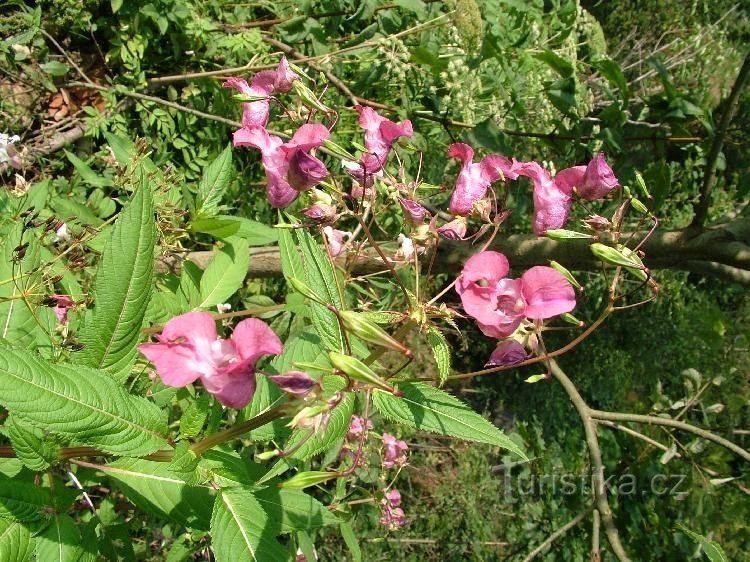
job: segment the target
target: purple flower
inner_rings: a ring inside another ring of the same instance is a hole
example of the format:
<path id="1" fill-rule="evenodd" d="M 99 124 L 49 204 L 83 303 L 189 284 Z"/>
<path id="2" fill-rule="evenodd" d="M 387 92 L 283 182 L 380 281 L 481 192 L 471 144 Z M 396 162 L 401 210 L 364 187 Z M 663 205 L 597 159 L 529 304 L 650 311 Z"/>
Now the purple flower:
<path id="1" fill-rule="evenodd" d="M 580 182 L 577 186 L 577 192 L 581 198 L 588 200 L 594 200 L 604 198 L 613 190 L 619 187 L 619 182 L 610 166 L 608 164 L 603 154 L 597 153 L 587 166 Z"/>
<path id="2" fill-rule="evenodd" d="M 485 157 L 478 163 L 473 163 L 474 151 L 470 146 L 463 143 L 453 143 L 448 150 L 448 157 L 461 159 L 462 165 L 450 203 L 448 211 L 455 215 L 466 215 L 470 214 L 475 203 L 484 197 L 490 185 L 500 179 L 516 179 L 518 175 L 516 171 L 517 163 L 499 154 L 492 154 Z"/>
<path id="3" fill-rule="evenodd" d="M 401 502 L 401 495 L 399 491 L 394 488 L 384 494 L 384 498 L 380 502 L 381 513 L 380 524 L 388 527 L 394 530 L 404 525 L 406 521 L 404 511 L 400 506 Z"/>
<path id="4" fill-rule="evenodd" d="M 526 351 L 520 343 L 514 340 L 505 340 L 500 342 L 492 353 L 489 359 L 485 365 L 485 367 L 512 365 L 524 361 L 528 356 Z"/>
<path id="5" fill-rule="evenodd" d="M 271 135 L 263 128 L 242 128 L 234 133 L 234 146 L 253 146 L 261 151 L 262 161 L 266 174 L 268 199 L 274 207 L 286 207 L 294 201 L 300 192 L 315 186 L 330 174 L 324 164 L 317 158 L 309 154 L 311 150 L 320 146 L 331 134 L 322 124 L 305 124 L 300 127 L 288 143 L 283 143 L 281 138 Z"/>
<path id="6" fill-rule="evenodd" d="M 243 103 L 243 128 L 266 127 L 269 116 L 269 97 L 275 92 L 287 92 L 291 89 L 293 81 L 299 78 L 290 68 L 286 58 L 282 57 L 276 70 L 268 70 L 257 73 L 252 77 L 250 86 L 245 79 L 233 77 L 226 80 L 222 86 L 235 89 L 246 95 L 263 99 Z"/>
<path id="7" fill-rule="evenodd" d="M 61 325 L 67 325 L 68 321 L 68 309 L 72 307 L 75 304 L 71 297 L 67 295 L 53 294 L 48 300 L 53 306 L 53 312 Z"/>
<path id="8" fill-rule="evenodd" d="M 368 419 L 366 420 L 360 416 L 354 415 L 351 419 L 347 435 L 347 440 L 352 441 L 358 441 L 365 432 L 373 429 L 373 423 Z"/>
<path id="9" fill-rule="evenodd" d="M 352 236 L 350 233 L 335 229 L 330 226 L 323 227 L 323 233 L 327 243 L 327 248 L 331 257 L 334 258 L 340 255 L 346 245 L 346 239 Z"/>
<path id="10" fill-rule="evenodd" d="M 405 219 L 413 226 L 420 226 L 430 215 L 426 208 L 414 200 L 403 198 L 399 198 L 399 202 L 402 208 Z"/>
<path id="11" fill-rule="evenodd" d="M 386 468 L 391 468 L 396 465 L 401 466 L 406 465 L 406 452 L 408 449 L 408 445 L 402 440 L 398 440 L 392 435 L 388 433 L 384 433 L 382 437 L 384 447 L 382 459 L 382 465 Z"/>
<path id="12" fill-rule="evenodd" d="M 283 391 L 296 397 L 305 397 L 311 393 L 318 383 L 311 378 L 309 374 L 303 371 L 292 371 L 281 375 L 270 375 L 267 377 L 277 384 Z"/>
<path id="13" fill-rule="evenodd" d="M 220 403 L 238 409 L 248 405 L 256 389 L 255 365 L 263 355 L 278 355 L 282 350 L 282 343 L 273 331 L 260 319 L 246 319 L 239 323 L 228 340 L 220 339 L 217 334 L 215 321 L 211 315 L 205 312 L 190 312 L 171 319 L 165 326 L 161 335 L 157 337 L 158 343 L 148 343 L 138 346 L 141 353 L 155 365 L 157 373 L 167 386 L 182 387 L 192 383 L 200 378 L 206 390 L 215 395 Z"/>
<path id="14" fill-rule="evenodd" d="M 303 210 L 302 213 L 308 218 L 317 223 L 328 223 L 335 222 L 338 217 L 335 206 L 322 203 L 316 203 L 311 206 Z"/>

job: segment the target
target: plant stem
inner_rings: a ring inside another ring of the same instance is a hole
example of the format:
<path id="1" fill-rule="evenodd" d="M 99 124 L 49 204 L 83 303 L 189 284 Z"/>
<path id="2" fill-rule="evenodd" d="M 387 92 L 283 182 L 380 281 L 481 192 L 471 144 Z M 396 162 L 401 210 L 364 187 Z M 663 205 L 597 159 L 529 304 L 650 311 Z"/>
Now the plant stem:
<path id="1" fill-rule="evenodd" d="M 237 438 L 250 431 L 282 417 L 287 414 L 288 404 L 281 405 L 267 410 L 246 421 L 216 433 L 192 445 L 191 450 L 198 456 L 217 445 Z"/>

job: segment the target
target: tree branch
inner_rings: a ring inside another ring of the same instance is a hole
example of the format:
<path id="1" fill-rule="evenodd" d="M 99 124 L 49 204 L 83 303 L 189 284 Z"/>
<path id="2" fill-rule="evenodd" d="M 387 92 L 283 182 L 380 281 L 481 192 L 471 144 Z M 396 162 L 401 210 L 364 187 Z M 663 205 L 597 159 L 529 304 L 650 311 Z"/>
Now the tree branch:
<path id="1" fill-rule="evenodd" d="M 655 416 L 603 411 L 597 410 L 590 410 L 590 415 L 595 419 L 624 422 L 631 422 L 670 427 L 685 431 L 711 441 L 731 451 L 741 457 L 750 463 L 750 452 L 716 434 L 685 422 L 668 418 L 663 418 Z"/>
<path id="2" fill-rule="evenodd" d="M 613 520 L 611 509 L 608 502 L 603 464 L 596 429 L 596 424 L 592 417 L 592 411 L 583 399 L 574 384 L 567 376 L 555 360 L 550 360 L 549 364 L 552 375 L 563 387 L 578 413 L 584 428 L 586 440 L 592 467 L 592 476 L 596 508 L 599 512 L 607 538 L 614 553 L 620 562 L 629 562 L 629 559 L 620 540 L 618 532 Z"/>
<path id="3" fill-rule="evenodd" d="M 545 551 L 551 545 L 571 529 L 577 525 L 592 511 L 591 506 L 581 512 L 575 517 L 564 525 L 559 528 L 527 555 L 522 562 L 530 562 Z"/>
<path id="4" fill-rule="evenodd" d="M 706 167 L 698 201 L 694 207 L 694 215 L 691 226 L 700 227 L 705 223 L 710 203 L 710 195 L 716 181 L 716 169 L 719 157 L 729 125 L 735 114 L 740 96 L 740 94 L 747 84 L 750 77 L 750 53 L 748 53 L 739 72 L 726 103 L 725 109 L 715 135 L 706 160 Z"/>

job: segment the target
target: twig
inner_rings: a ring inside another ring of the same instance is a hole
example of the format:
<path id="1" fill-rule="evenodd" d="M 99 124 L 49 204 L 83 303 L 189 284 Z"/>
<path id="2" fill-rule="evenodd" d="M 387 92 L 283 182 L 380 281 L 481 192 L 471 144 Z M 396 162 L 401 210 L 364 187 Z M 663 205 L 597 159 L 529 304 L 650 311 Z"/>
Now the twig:
<path id="1" fill-rule="evenodd" d="M 592 513 L 592 533 L 591 540 L 592 546 L 590 556 L 591 562 L 600 562 L 601 558 L 600 543 L 600 514 L 595 508 Z"/>
<path id="2" fill-rule="evenodd" d="M 558 539 L 581 522 L 593 509 L 589 507 L 577 515 L 571 520 L 551 534 L 540 544 L 523 559 L 523 562 L 530 562 L 547 549 Z"/>
<path id="3" fill-rule="evenodd" d="M 77 72 L 83 79 L 87 83 L 86 85 L 93 87 L 97 86 L 83 71 L 72 59 L 61 45 L 48 33 L 43 29 L 39 27 L 39 30 L 57 49 L 65 58 L 68 62 Z"/>
<path id="4" fill-rule="evenodd" d="M 690 226 L 697 227 L 704 225 L 707 216 L 711 193 L 716 181 L 715 173 L 719 157 L 729 125 L 736 111 L 742 90 L 744 89 L 750 77 L 750 52 L 745 57 L 744 61 L 727 100 L 725 108 L 706 160 L 706 167 L 698 201 L 694 207 L 694 216 Z"/>
<path id="5" fill-rule="evenodd" d="M 602 420 L 626 422 L 631 422 L 670 427 L 685 431 L 711 441 L 731 451 L 750 463 L 750 452 L 716 434 L 685 422 L 668 418 L 663 418 L 655 416 L 603 411 L 597 410 L 590 410 L 591 417 L 598 420 Z"/>
<path id="6" fill-rule="evenodd" d="M 581 396 L 573 382 L 566 375 L 555 360 L 550 360 L 549 365 L 552 374 L 563 387 L 578 413 L 584 427 L 587 445 L 592 466 L 592 476 L 596 508 L 600 514 L 607 538 L 614 553 L 620 562 L 629 562 L 629 559 L 620 540 L 618 531 L 614 523 L 611 509 L 608 502 L 604 470 L 596 429 L 596 424 L 592 417 L 593 412 Z"/>

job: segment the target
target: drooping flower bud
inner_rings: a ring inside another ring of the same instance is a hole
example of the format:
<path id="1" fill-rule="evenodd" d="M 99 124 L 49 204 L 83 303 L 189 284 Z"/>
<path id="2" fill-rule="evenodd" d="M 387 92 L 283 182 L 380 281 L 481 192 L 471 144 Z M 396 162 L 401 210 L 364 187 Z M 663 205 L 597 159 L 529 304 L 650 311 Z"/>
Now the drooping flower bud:
<path id="1" fill-rule="evenodd" d="M 311 378 L 309 374 L 303 371 L 292 371 L 281 375 L 269 375 L 268 378 L 275 382 L 283 391 L 296 397 L 308 397 L 318 385 L 317 381 Z"/>
<path id="2" fill-rule="evenodd" d="M 368 342 L 385 348 L 394 350 L 408 357 L 412 355 L 411 351 L 391 336 L 376 324 L 368 320 L 359 313 L 347 310 L 342 310 L 338 314 L 345 328 L 361 339 Z M 345 369 L 340 367 L 342 370 L 347 371 Z"/>
<path id="3" fill-rule="evenodd" d="M 420 226 L 430 214 L 427 209 L 417 202 L 410 199 L 403 198 L 399 198 L 399 202 L 402 208 L 404 214 L 404 218 L 413 226 Z"/>
<path id="4" fill-rule="evenodd" d="M 612 226 L 610 221 L 606 218 L 599 215 L 594 214 L 582 221 L 586 226 L 592 230 L 599 232 L 609 230 Z"/>
<path id="5" fill-rule="evenodd" d="M 320 203 L 316 203 L 311 206 L 303 210 L 302 213 L 308 218 L 317 223 L 331 223 L 336 221 L 338 217 L 335 206 Z"/>
<path id="6" fill-rule="evenodd" d="M 390 385 L 373 371 L 364 363 L 358 359 L 335 351 L 330 351 L 329 356 L 332 365 L 353 380 L 371 385 L 376 388 L 389 392 L 395 395 L 400 394 L 400 391 Z"/>
<path id="7" fill-rule="evenodd" d="M 524 361 L 527 357 L 526 351 L 520 343 L 514 340 L 506 340 L 499 343 L 491 355 L 484 367 L 512 365 Z"/>
<path id="8" fill-rule="evenodd" d="M 443 237 L 450 240 L 462 240 L 465 238 L 467 230 L 467 219 L 462 216 L 456 216 L 453 220 L 439 228 L 437 231 Z"/>

